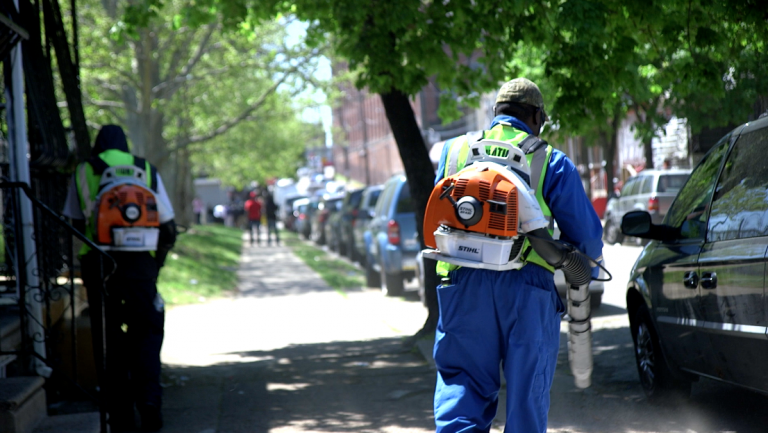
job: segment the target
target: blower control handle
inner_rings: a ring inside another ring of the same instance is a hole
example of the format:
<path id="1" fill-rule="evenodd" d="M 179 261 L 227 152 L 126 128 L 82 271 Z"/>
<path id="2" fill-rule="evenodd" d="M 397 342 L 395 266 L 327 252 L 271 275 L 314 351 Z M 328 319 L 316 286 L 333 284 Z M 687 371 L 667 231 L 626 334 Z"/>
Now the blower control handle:
<path id="1" fill-rule="evenodd" d="M 577 250 L 573 246 L 554 240 L 546 229 L 542 228 L 530 232 L 528 238 L 533 249 L 549 264 L 554 267 L 563 271 L 565 278 L 569 285 L 581 286 L 589 284 L 591 280 L 591 268 L 589 260 Z"/>

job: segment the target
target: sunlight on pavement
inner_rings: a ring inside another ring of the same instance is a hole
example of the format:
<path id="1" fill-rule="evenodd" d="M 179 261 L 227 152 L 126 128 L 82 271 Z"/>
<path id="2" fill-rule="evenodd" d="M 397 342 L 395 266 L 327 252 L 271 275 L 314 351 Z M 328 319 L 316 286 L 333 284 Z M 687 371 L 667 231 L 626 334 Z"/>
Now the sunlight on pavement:
<path id="1" fill-rule="evenodd" d="M 266 361 L 266 352 L 293 344 L 307 344 L 340 341 L 360 341 L 390 337 L 407 337 L 420 329 L 426 319 L 426 310 L 417 302 L 404 303 L 399 299 L 386 298 L 376 291 L 352 292 L 345 298 L 332 291 L 285 296 L 263 297 L 247 297 L 217 300 L 202 304 L 176 307 L 169 310 L 166 316 L 165 339 L 162 352 L 162 361 L 166 364 L 184 366 L 204 366 L 223 363 Z M 404 307 L 409 314 L 403 314 Z"/>

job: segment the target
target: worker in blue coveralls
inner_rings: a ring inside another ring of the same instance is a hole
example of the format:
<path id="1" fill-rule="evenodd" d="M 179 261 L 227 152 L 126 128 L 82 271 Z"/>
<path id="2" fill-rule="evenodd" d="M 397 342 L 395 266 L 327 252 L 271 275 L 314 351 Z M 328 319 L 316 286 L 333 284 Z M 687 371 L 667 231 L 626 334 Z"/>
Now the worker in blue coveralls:
<path id="1" fill-rule="evenodd" d="M 444 283 L 437 288 L 440 314 L 434 348 L 434 357 L 438 371 L 434 402 L 436 431 L 444 433 L 463 432 L 489 432 L 497 410 L 501 366 L 507 383 L 506 420 L 505 432 L 523 433 L 546 432 L 550 395 L 559 347 L 560 321 L 565 309 L 554 284 L 554 269 L 531 249 L 523 246 L 524 266 L 518 270 L 499 271 L 461 267 L 439 261 L 437 270 Z M 602 258 L 602 225 L 583 188 L 577 169 L 567 156 L 547 144 L 545 161 L 538 185 L 532 185 L 545 217 L 556 220 L 561 232 L 560 238 L 599 262 Z M 490 139 L 518 145 L 529 135 L 538 137 L 547 118 L 543 97 L 537 85 L 524 77 L 504 83 L 498 93 L 494 110 L 495 117 L 488 130 L 455 138 L 445 143 L 435 182 L 460 171 L 466 164 L 469 140 Z M 598 267 L 593 267 L 593 278 L 598 277 Z"/>

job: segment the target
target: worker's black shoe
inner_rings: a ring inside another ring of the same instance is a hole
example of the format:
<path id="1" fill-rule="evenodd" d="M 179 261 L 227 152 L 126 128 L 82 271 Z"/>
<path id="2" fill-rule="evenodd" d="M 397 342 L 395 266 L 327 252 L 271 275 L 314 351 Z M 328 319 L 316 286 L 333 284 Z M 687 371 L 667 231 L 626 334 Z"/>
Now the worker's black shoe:
<path id="1" fill-rule="evenodd" d="M 163 423 L 161 411 L 159 407 L 152 405 L 143 405 L 138 408 L 141 416 L 141 431 L 146 432 L 157 432 L 163 427 Z"/>

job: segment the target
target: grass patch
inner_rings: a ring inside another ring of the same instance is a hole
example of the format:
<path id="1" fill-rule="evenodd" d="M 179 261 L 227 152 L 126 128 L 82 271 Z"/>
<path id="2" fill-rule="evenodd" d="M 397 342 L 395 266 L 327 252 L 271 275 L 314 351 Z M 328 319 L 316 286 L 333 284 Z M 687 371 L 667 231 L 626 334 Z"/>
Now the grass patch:
<path id="1" fill-rule="evenodd" d="M 242 230 L 218 225 L 196 225 L 185 233 L 179 235 L 174 248 L 169 255 L 158 279 L 158 289 L 168 305 L 200 302 L 206 299 L 220 296 L 235 289 L 237 284 L 237 274 L 242 246 Z"/>
<path id="2" fill-rule="evenodd" d="M 299 239 L 297 234 L 292 232 L 281 231 L 281 238 L 286 246 L 290 247 L 293 253 L 297 256 L 322 277 L 325 282 L 343 296 L 346 296 L 346 289 L 362 287 L 365 283 L 363 274 L 359 269 L 345 261 L 333 258 L 321 249 L 313 246 Z"/>

